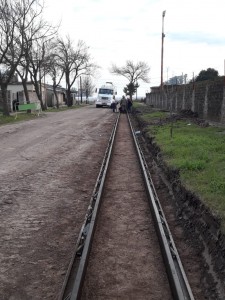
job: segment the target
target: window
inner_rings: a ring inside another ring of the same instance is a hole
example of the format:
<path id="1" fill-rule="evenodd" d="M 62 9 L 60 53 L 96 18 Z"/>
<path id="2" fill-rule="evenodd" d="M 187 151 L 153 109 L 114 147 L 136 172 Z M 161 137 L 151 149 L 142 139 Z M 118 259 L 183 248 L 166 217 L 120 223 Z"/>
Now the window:
<path id="1" fill-rule="evenodd" d="M 99 89 L 99 94 L 109 94 L 113 95 L 113 90 L 107 89 Z"/>

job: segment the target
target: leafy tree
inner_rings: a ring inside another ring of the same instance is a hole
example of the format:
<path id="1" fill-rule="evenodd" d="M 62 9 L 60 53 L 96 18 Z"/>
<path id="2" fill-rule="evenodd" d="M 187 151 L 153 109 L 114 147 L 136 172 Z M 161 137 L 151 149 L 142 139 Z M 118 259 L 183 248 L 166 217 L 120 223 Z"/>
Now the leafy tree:
<path id="1" fill-rule="evenodd" d="M 132 97 L 136 92 L 138 87 L 139 87 L 138 83 L 134 84 L 136 83 L 130 82 L 123 90 L 123 91 L 125 94 L 130 96 L 130 99 L 132 99 Z"/>
<path id="2" fill-rule="evenodd" d="M 188 74 L 183 75 L 183 74 L 178 76 L 174 76 L 170 78 L 169 79 L 169 80 L 164 83 L 167 85 L 181 85 L 185 83 L 186 83 L 187 75 Z"/>
<path id="3" fill-rule="evenodd" d="M 131 100 L 132 100 L 132 96 L 136 90 L 139 86 L 137 83 L 137 80 L 141 80 L 144 82 L 149 82 L 148 74 L 150 70 L 150 68 L 146 62 L 141 61 L 136 64 L 133 61 L 129 60 L 127 60 L 125 66 L 121 67 L 117 67 L 114 63 L 112 66 L 110 71 L 114 74 L 123 76 L 129 80 L 129 84 L 124 88 L 127 94 L 129 94 Z"/>
<path id="4" fill-rule="evenodd" d="M 209 80 L 213 80 L 218 77 L 218 71 L 212 68 L 207 68 L 209 69 L 200 71 L 199 75 L 197 76 L 195 80 L 196 82 L 199 81 Z"/>

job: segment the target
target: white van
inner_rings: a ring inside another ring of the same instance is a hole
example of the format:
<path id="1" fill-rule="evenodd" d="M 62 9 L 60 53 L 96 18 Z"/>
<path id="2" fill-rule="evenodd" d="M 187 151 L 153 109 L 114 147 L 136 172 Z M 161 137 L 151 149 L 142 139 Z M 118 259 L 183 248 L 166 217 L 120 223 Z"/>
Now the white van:
<path id="1" fill-rule="evenodd" d="M 96 91 L 97 93 L 96 108 L 105 106 L 110 108 L 112 103 L 115 99 L 116 93 L 117 95 L 116 89 L 112 82 L 105 82 L 107 83 L 103 85 L 97 90 Z"/>

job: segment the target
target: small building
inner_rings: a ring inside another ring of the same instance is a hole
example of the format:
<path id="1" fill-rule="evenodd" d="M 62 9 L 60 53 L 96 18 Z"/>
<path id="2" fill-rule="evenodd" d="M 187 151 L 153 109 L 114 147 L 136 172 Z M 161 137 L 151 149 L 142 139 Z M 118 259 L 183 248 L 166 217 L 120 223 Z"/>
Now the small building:
<path id="1" fill-rule="evenodd" d="M 13 82 L 8 85 L 7 89 L 10 93 L 11 110 L 13 110 L 13 104 L 16 100 L 19 104 L 23 104 L 26 103 L 26 100 L 22 82 Z M 37 95 L 35 91 L 34 86 L 31 82 L 27 82 L 27 87 L 29 99 L 31 103 L 37 102 L 39 101 Z M 42 90 L 43 102 L 44 102 L 45 89 L 42 86 Z"/>
<path id="2" fill-rule="evenodd" d="M 49 107 L 53 107 L 57 106 L 56 96 L 55 95 L 53 90 L 53 86 L 48 84 L 45 84 L 46 90 L 46 98 L 45 98 L 47 102 L 47 106 Z M 60 86 L 59 85 L 56 89 L 57 94 L 58 98 L 59 106 L 65 105 L 66 103 L 66 89 Z"/>
<path id="3" fill-rule="evenodd" d="M 22 82 L 14 82 L 9 84 L 7 89 L 9 92 L 9 106 L 11 112 L 15 109 L 15 103 L 23 104 L 26 103 L 26 100 Z M 43 103 L 49 107 L 57 106 L 56 105 L 56 101 L 52 85 L 42 83 L 41 88 L 42 86 L 42 95 Z M 27 82 L 27 87 L 30 103 L 39 102 L 34 86 L 32 82 Z M 57 89 L 59 105 L 61 105 L 65 104 L 65 89 L 61 87 L 58 87 Z"/>

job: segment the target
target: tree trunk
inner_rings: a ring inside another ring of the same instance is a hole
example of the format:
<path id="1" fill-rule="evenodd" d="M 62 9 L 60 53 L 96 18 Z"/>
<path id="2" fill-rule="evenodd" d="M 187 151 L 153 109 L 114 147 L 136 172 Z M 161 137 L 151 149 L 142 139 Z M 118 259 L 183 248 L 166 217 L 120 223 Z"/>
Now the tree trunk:
<path id="1" fill-rule="evenodd" d="M 67 106 L 69 107 L 73 106 L 72 105 L 71 93 L 70 86 L 68 86 L 67 91 Z"/>
<path id="2" fill-rule="evenodd" d="M 22 82 L 25 96 L 26 102 L 26 103 L 30 103 L 30 101 L 27 87 L 26 80 L 27 79 L 23 79 Z"/>
<path id="3" fill-rule="evenodd" d="M 7 98 L 7 84 L 2 83 L 1 86 L 2 99 L 3 109 L 3 115 L 5 116 L 9 116 L 10 114 Z"/>
<path id="4" fill-rule="evenodd" d="M 56 90 L 56 86 L 53 85 L 53 90 L 56 100 L 56 104 L 58 110 L 59 108 L 59 102 L 58 95 Z"/>
<path id="5" fill-rule="evenodd" d="M 26 101 L 26 103 L 28 103 L 29 105 L 30 101 L 27 87 L 27 81 L 28 73 L 27 69 L 25 74 L 21 73 L 17 70 L 17 74 L 18 74 L 21 80 L 23 87 L 25 97 Z"/>
<path id="6" fill-rule="evenodd" d="M 45 106 L 42 99 L 42 95 L 41 88 L 39 82 L 33 81 L 34 86 L 35 90 L 36 93 L 41 105 L 41 108 L 43 111 L 46 110 Z"/>
<path id="7" fill-rule="evenodd" d="M 67 90 L 66 88 L 67 102 L 67 106 L 70 107 L 72 106 L 71 91 L 71 86 L 72 86 L 70 82 L 69 74 L 67 71 L 65 74 L 66 80 Z"/>
<path id="8" fill-rule="evenodd" d="M 131 92 L 129 96 L 130 96 L 131 103 L 132 101 L 132 93 Z"/>

